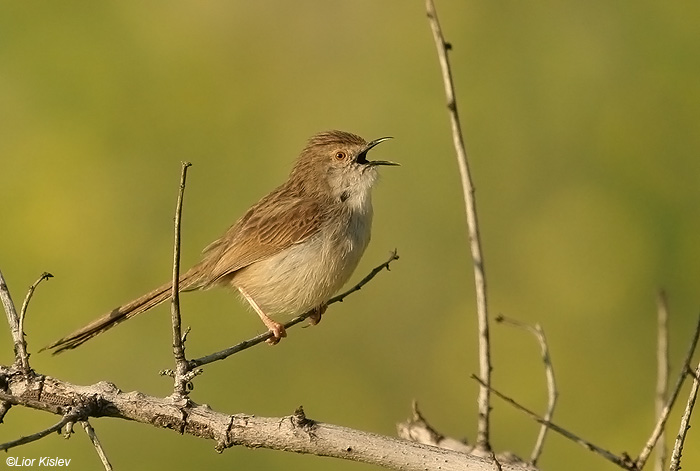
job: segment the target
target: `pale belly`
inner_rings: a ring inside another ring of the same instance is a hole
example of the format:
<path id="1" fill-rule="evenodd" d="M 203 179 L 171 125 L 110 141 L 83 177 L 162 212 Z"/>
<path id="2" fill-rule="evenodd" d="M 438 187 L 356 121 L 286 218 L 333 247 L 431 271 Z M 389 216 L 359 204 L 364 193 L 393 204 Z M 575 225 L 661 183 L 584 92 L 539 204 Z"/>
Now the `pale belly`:
<path id="1" fill-rule="evenodd" d="M 370 238 L 371 215 L 360 219 L 353 218 L 347 230 L 332 237 L 322 237 L 320 233 L 265 260 L 257 262 L 239 271 L 232 277 L 231 282 L 234 286 L 243 288 L 267 315 L 286 314 L 296 315 L 314 308 L 324 303 L 334 295 L 348 280 L 357 266 Z"/>

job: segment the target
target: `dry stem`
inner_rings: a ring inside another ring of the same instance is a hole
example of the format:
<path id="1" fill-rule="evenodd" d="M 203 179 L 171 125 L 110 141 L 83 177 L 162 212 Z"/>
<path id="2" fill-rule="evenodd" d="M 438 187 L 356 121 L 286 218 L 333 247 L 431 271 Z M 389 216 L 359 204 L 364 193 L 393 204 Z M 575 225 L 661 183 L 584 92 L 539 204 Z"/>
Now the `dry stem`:
<path id="1" fill-rule="evenodd" d="M 668 389 L 669 365 L 668 324 L 668 305 L 666 293 L 662 291 L 658 294 L 657 305 L 657 376 L 655 406 L 655 412 L 657 420 L 662 417 Z M 665 441 L 665 432 L 663 429 L 658 439 L 655 457 L 655 471 L 662 471 L 665 465 L 667 454 L 667 449 Z"/>
<path id="2" fill-rule="evenodd" d="M 489 388 L 492 368 L 491 364 L 487 304 L 486 278 L 478 225 L 475 195 L 459 119 L 456 99 L 449 60 L 447 51 L 452 47 L 444 39 L 438 19 L 433 0 L 426 0 L 426 9 L 429 22 L 432 30 L 441 69 L 451 124 L 453 140 L 460 172 L 464 199 L 474 274 L 479 332 L 479 348 L 480 374 L 484 385 L 480 388 L 478 400 L 479 416 L 477 431 L 476 446 L 483 451 L 490 451 L 489 434 L 490 392 Z"/>
<path id="3" fill-rule="evenodd" d="M 0 270 L 0 300 L 3 304 L 12 335 L 14 345 L 15 361 L 15 365 L 25 374 L 30 373 L 29 358 L 26 342 L 22 331 L 20 327 L 19 317 L 7 285 L 5 280 Z"/>
<path id="4" fill-rule="evenodd" d="M 693 376 L 693 382 L 689 396 L 684 413 L 681 419 L 680 428 L 679 432 L 676 438 L 670 462 L 670 471 L 677 471 L 681 469 L 681 460 L 683 447 L 687 433 L 690 428 L 689 422 L 692 414 L 697 396 L 700 383 L 700 363 L 699 363 Z M 689 368 L 686 368 L 686 373 L 691 373 L 693 372 L 688 372 Z"/>
<path id="5" fill-rule="evenodd" d="M 531 325 L 503 316 L 497 316 L 497 322 L 504 322 L 526 330 L 534 335 L 540 345 L 542 359 L 545 367 L 545 372 L 548 394 L 548 407 L 543 419 L 545 422 L 551 422 L 556 404 L 558 395 L 554 373 L 548 346 L 544 331 L 539 324 Z M 548 428 L 544 423 L 541 428 L 535 445 L 531 454 L 530 463 L 535 467 L 542 452 L 545 438 Z"/>
<path id="6" fill-rule="evenodd" d="M 188 162 L 182 162 L 182 168 L 181 179 L 177 201 L 174 222 L 174 248 L 172 278 L 172 291 L 171 314 L 173 346 L 173 353 L 175 361 L 175 369 L 173 373 L 174 381 L 174 397 L 179 398 L 186 397 L 187 393 L 187 385 L 191 379 L 188 375 L 190 368 L 185 357 L 185 350 L 181 328 L 181 322 L 179 298 L 180 245 L 181 231 L 180 227 L 182 211 L 182 206 L 186 181 L 187 171 L 192 164 Z"/>

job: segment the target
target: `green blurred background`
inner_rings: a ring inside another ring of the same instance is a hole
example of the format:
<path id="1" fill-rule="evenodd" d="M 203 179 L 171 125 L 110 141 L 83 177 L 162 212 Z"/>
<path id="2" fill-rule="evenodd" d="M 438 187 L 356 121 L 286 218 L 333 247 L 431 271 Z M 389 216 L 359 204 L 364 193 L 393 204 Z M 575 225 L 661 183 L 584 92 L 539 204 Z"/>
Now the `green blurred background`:
<path id="1" fill-rule="evenodd" d="M 313 419 L 391 435 L 416 397 L 430 422 L 444 434 L 474 439 L 477 386 L 468 376 L 478 370 L 472 276 L 462 199 L 437 60 L 422 1 L 301 1 L 289 2 L 4 2 L 0 8 L 0 266 L 19 305 L 28 286 L 45 270 L 56 276 L 36 292 L 26 325 L 32 351 L 166 280 L 170 274 L 173 214 L 182 159 L 192 162 L 184 207 L 183 266 L 187 266 L 250 205 L 285 179 L 295 157 L 310 134 L 337 127 L 372 139 L 390 134 L 396 139 L 377 148 L 375 157 L 400 161 L 402 168 L 386 168 L 376 190 L 374 236 L 353 282 L 398 248 L 401 259 L 357 295 L 331 308 L 319 327 L 294 330 L 278 347 L 261 346 L 209 367 L 196 381 L 193 399 L 223 412 L 282 417 L 302 404 Z M 655 372 L 655 296 L 661 286 L 670 294 L 672 374 L 675 378 L 699 309 L 700 217 L 700 2 L 468 2 L 456 0 L 437 2 L 446 37 L 454 46 L 451 59 L 477 194 L 492 313 L 543 324 L 549 339 L 561 397 L 554 421 L 615 452 L 637 454 L 652 427 Z M 165 396 L 172 384 L 156 372 L 171 365 L 168 308 L 161 307 L 64 356 L 32 355 L 35 370 L 82 385 L 109 379 L 121 388 Z M 213 443 L 118 420 L 100 419 L 93 422 L 116 469 L 241 469 L 370 470 L 371 466 L 265 450 L 232 449 L 216 455 Z M 187 353 L 197 357 L 262 332 L 262 324 L 229 292 L 218 290 L 183 297 L 184 324 L 192 327 Z M 544 411 L 546 394 L 538 347 L 529 335 L 505 326 L 493 325 L 494 385 L 537 411 Z M 536 424 L 494 398 L 493 445 L 527 457 L 537 434 Z M 12 456 L 73 458 L 71 469 L 99 469 L 97 456 L 81 430 L 68 442 L 55 435 L 10 452 Z M 551 435 L 540 465 L 545 469 L 617 469 L 559 436 Z M 0 440 L 6 441 L 54 424 L 57 417 L 13 408 L 0 429 Z M 684 454 L 684 469 L 700 468 L 700 438 L 693 428 Z M 10 336 L 2 335 L 0 361 L 12 362 Z M 679 412 L 671 418 L 670 437 L 677 432 Z"/>

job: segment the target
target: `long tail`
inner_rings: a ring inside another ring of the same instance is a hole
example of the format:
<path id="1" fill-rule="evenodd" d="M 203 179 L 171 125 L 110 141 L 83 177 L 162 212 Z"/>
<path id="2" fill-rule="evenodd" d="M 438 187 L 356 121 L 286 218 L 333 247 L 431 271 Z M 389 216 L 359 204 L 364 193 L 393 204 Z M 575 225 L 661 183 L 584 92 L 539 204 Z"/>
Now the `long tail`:
<path id="1" fill-rule="evenodd" d="M 118 324 L 150 309 L 170 299 L 173 282 L 169 282 L 142 296 L 128 303 L 116 308 L 87 325 L 43 348 L 41 350 L 53 350 L 52 354 L 57 354 L 67 350 L 76 348 L 92 338 L 104 332 Z M 180 277 L 179 290 L 184 291 L 195 289 L 198 287 L 197 281 L 196 266 Z"/>

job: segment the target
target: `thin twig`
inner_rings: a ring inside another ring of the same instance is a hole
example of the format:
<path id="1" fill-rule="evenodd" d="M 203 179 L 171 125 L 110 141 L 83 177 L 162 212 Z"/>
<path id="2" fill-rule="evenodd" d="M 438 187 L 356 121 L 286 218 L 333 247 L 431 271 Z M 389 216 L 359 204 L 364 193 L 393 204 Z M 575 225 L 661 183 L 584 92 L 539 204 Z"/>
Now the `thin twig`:
<path id="1" fill-rule="evenodd" d="M 26 336 L 24 329 L 24 324 L 25 318 L 29 303 L 37 287 L 43 280 L 47 280 L 53 277 L 52 273 L 44 272 L 30 287 L 25 298 L 19 314 L 19 329 L 23 336 Z"/>
<path id="2" fill-rule="evenodd" d="M 94 429 L 88 421 L 84 419 L 81 424 L 96 450 L 97 453 L 106 471 L 111 471 L 113 470 L 112 466 L 107 457 L 100 441 Z"/>
<path id="3" fill-rule="evenodd" d="M 700 335 L 700 315 L 697 321 L 692 339 L 682 365 L 679 376 L 673 389 L 667 400 L 662 412 L 650 437 L 636 460 L 636 469 L 643 469 L 654 447 L 664 430 L 668 418 L 672 408 L 678 396 L 690 366 Z"/>
<path id="4" fill-rule="evenodd" d="M 188 361 L 189 368 L 191 369 L 224 359 L 234 354 L 258 344 L 262 343 L 274 335 L 270 330 L 265 332 L 226 349 L 211 354 L 206 356 Z M 348 290 L 330 299 L 327 304 L 329 305 L 338 302 L 342 302 L 349 295 L 359 290 L 384 269 L 390 270 L 390 262 L 400 259 L 395 249 L 387 261 L 376 267 L 358 283 Z M 288 322 L 284 324 L 285 330 L 303 321 L 316 311 L 311 310 L 294 318 Z"/>
<path id="5" fill-rule="evenodd" d="M 11 403 L 4 401 L 0 401 L 0 424 L 2 424 L 4 420 L 4 418 L 8 411 L 11 409 L 12 405 Z"/>
<path id="6" fill-rule="evenodd" d="M 447 50 L 452 47 L 445 40 L 442 33 L 433 0 L 426 0 L 427 15 L 433 34 L 441 69 L 451 124 L 454 145 L 461 176 L 462 188 L 464 196 L 470 246 L 473 263 L 479 333 L 479 349 L 480 375 L 486 384 L 480 388 L 478 399 L 479 412 L 476 443 L 477 448 L 486 451 L 490 450 L 489 435 L 490 396 L 489 388 L 492 368 L 491 364 L 487 304 L 486 276 L 479 233 L 475 195 L 459 119 L 456 99 L 448 55 Z"/>
<path id="7" fill-rule="evenodd" d="M 188 168 L 192 165 L 188 162 L 182 162 L 182 171 L 174 221 L 174 248 L 172 278 L 172 296 L 171 309 L 173 352 L 175 361 L 174 382 L 174 395 L 180 397 L 186 396 L 187 392 L 186 385 L 188 381 L 183 377 L 188 373 L 190 369 L 185 357 L 185 350 L 181 328 L 181 322 L 179 298 L 179 288 L 181 224 L 182 206 Z"/>
<path id="8" fill-rule="evenodd" d="M 655 406 L 655 412 L 657 421 L 662 416 L 668 390 L 669 364 L 668 329 L 668 305 L 666 293 L 662 289 L 659 293 L 657 300 L 657 376 Z M 662 430 L 656 450 L 655 459 L 655 471 L 661 471 L 664 469 L 667 456 L 667 447 L 665 441 L 665 431 Z"/>
<path id="9" fill-rule="evenodd" d="M 542 358 L 545 368 L 545 372 L 548 392 L 548 407 L 543 419 L 547 422 L 551 422 L 558 397 L 558 393 L 555 380 L 554 371 L 544 331 L 539 324 L 531 325 L 499 315 L 496 319 L 497 322 L 504 322 L 526 330 L 532 333 L 538 341 L 540 345 Z M 538 460 L 541 455 L 548 427 L 543 424 L 541 428 L 530 458 L 530 464 L 536 466 Z"/>
<path id="10" fill-rule="evenodd" d="M 20 328 L 19 317 L 12 299 L 7 284 L 0 270 L 0 300 L 3 304 L 10 328 L 14 344 L 15 364 L 25 375 L 29 373 L 30 369 L 26 343 L 22 332 Z"/>
<path id="11" fill-rule="evenodd" d="M 523 412 L 539 423 L 544 425 L 567 438 L 579 444 L 585 448 L 598 454 L 604 458 L 621 467 L 628 470 L 635 470 L 633 461 L 626 454 L 619 456 L 594 444 L 551 422 L 547 421 L 532 411 L 523 406 L 513 399 L 503 394 L 491 387 L 489 388 L 494 394 L 510 404 L 517 409 Z M 485 382 L 475 375 L 471 377 L 482 385 L 486 386 Z"/>
<path id="12" fill-rule="evenodd" d="M 684 413 L 681 419 L 680 428 L 679 432 L 676 438 L 670 461 L 670 471 L 677 471 L 681 469 L 680 463 L 682 455 L 683 447 L 687 433 L 690 427 L 689 423 L 698 393 L 700 382 L 700 362 L 695 371 L 689 396 Z"/>
<path id="13" fill-rule="evenodd" d="M 76 421 L 82 414 L 79 410 L 65 415 L 63 417 L 58 423 L 46 429 L 25 437 L 20 437 L 19 439 L 0 444 L 0 451 L 6 451 L 12 448 L 36 441 L 48 435 L 59 431 L 68 424 Z"/>

